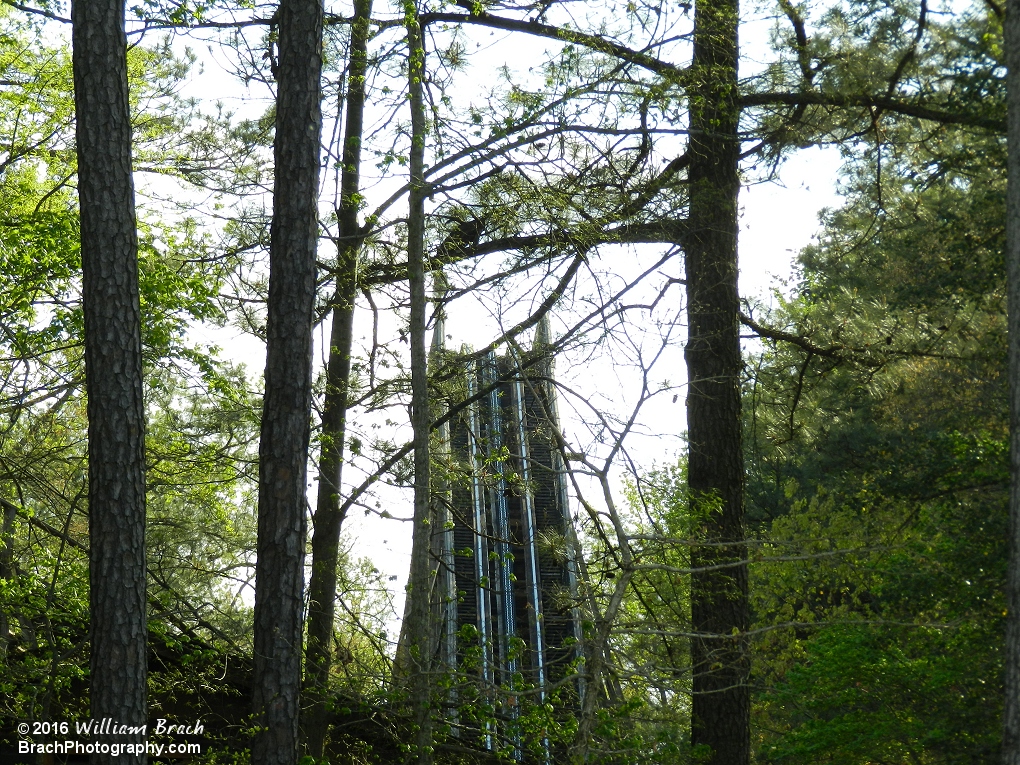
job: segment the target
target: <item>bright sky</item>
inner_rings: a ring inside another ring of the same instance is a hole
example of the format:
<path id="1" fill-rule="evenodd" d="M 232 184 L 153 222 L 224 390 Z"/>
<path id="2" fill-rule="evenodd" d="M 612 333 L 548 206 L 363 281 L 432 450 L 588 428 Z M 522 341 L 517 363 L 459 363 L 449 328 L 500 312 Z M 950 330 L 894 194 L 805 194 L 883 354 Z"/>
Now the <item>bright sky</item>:
<path id="1" fill-rule="evenodd" d="M 743 297 L 768 301 L 771 289 L 787 290 L 795 256 L 817 233 L 819 210 L 840 204 L 833 187 L 841 162 L 837 150 L 810 149 L 796 152 L 781 165 L 775 180 L 746 187 L 741 191 L 740 248 L 740 288 Z M 410 523 L 365 514 L 354 508 L 345 524 L 345 537 L 357 556 L 368 556 L 389 581 L 396 595 L 396 612 L 400 614 L 410 555 Z M 678 435 L 684 430 L 683 390 L 675 403 L 669 395 L 652 401 L 646 408 L 631 447 L 634 459 L 643 465 L 672 460 L 683 446 Z M 243 87 L 223 72 L 231 52 L 217 49 L 205 50 L 190 41 L 200 56 L 204 73 L 191 84 L 188 93 L 207 100 L 222 100 L 228 108 L 253 116 L 265 108 L 265 92 Z M 485 32 L 471 50 L 473 72 L 505 65 L 527 78 L 528 63 L 539 59 L 549 41 L 506 37 Z M 460 301 L 452 307 L 447 331 L 452 334 L 451 348 L 466 343 L 481 347 L 496 335 L 496 327 L 483 308 Z M 772 21 L 751 10 L 756 17 L 741 29 L 744 59 L 740 73 L 745 76 L 757 70 L 768 57 L 767 40 Z M 231 358 L 245 363 L 254 375 L 264 367 L 264 348 L 257 340 L 228 331 L 214 331 L 209 336 Z M 611 379 L 623 389 L 633 382 L 626 374 L 596 366 L 579 370 L 562 361 L 559 365 L 564 381 L 583 389 L 593 378 Z M 410 500 L 398 491 L 382 491 L 382 507 L 398 518 L 410 516 Z M 489 83 L 476 75 L 457 90 L 459 98 L 476 100 L 484 95 Z M 584 441 L 584 426 L 571 420 L 571 406 L 560 404 L 568 437 Z M 595 393 L 607 407 L 622 403 L 601 389 Z M 672 367 L 683 368 L 679 343 L 672 359 Z M 387 195 L 392 188 L 380 187 L 373 192 L 375 201 Z M 367 316 L 358 318 L 360 326 L 367 326 Z M 310 497 L 314 502 L 314 488 L 310 475 Z M 319 347 L 326 345 L 320 332 Z"/>
<path id="2" fill-rule="evenodd" d="M 838 150 L 810 149 L 796 152 L 785 161 L 774 180 L 744 188 L 741 193 L 740 245 L 740 288 L 743 297 L 766 300 L 773 287 L 786 291 L 796 253 L 809 243 L 818 230 L 819 210 L 839 205 L 833 184 L 841 164 Z M 392 577 L 400 611 L 410 552 L 410 524 L 353 511 L 347 522 L 345 535 L 360 556 L 368 556 L 385 575 Z M 228 74 L 231 52 L 192 39 L 179 41 L 191 47 L 200 55 L 200 63 L 184 93 L 210 103 L 218 101 L 245 116 L 255 116 L 265 109 L 267 92 L 243 86 Z M 682 390 L 676 403 L 668 395 L 652 402 L 645 413 L 631 455 L 642 465 L 672 460 L 681 447 L 684 396 Z M 507 64 L 527 78 L 528 61 L 538 60 L 549 41 L 510 39 L 485 32 L 470 51 L 474 73 Z M 452 308 L 448 331 L 455 334 L 451 347 L 467 342 L 480 347 L 496 335 L 496 326 L 486 318 L 485 311 L 461 301 Z M 204 337 L 220 346 L 227 357 L 246 364 L 254 377 L 264 368 L 264 347 L 256 340 L 229 330 L 196 330 L 196 338 Z M 741 32 L 744 57 L 740 74 L 746 76 L 758 70 L 769 56 L 767 43 L 771 20 L 753 7 Z M 564 380 L 584 391 L 584 384 L 601 375 L 614 376 L 622 388 L 628 384 L 627 375 L 598 368 L 570 369 L 561 362 Z M 481 97 L 489 84 L 476 74 L 457 91 L 460 97 Z M 395 516 L 409 516 L 411 502 L 392 491 L 384 500 Z M 582 425 L 571 421 L 570 406 L 561 406 L 566 432 L 583 443 Z M 592 393 L 612 407 L 613 396 L 597 390 Z M 682 367 L 679 345 L 672 366 Z M 384 195 L 381 187 L 375 191 L 376 199 Z"/>
<path id="3" fill-rule="evenodd" d="M 777 180 L 743 189 L 741 193 L 741 208 L 739 253 L 740 261 L 740 289 L 743 297 L 767 300 L 773 287 L 788 293 L 788 286 L 783 282 L 792 276 L 795 255 L 811 241 L 819 230 L 818 215 L 823 208 L 838 206 L 839 200 L 834 191 L 834 183 L 841 161 L 837 150 L 809 149 L 796 153 L 781 166 Z M 347 523 L 345 536 L 358 540 L 357 550 L 363 550 L 380 570 L 396 579 L 398 598 L 406 581 L 410 552 L 409 525 L 354 513 Z M 676 405 L 668 397 L 649 407 L 644 419 L 649 422 L 663 422 L 681 425 L 684 396 L 682 392 Z M 647 437 L 647 447 L 636 446 L 635 453 L 644 456 L 647 463 L 669 461 L 681 446 L 676 438 L 666 439 L 665 453 L 663 439 Z M 570 434 L 579 430 L 576 424 L 563 422 L 564 429 Z M 448 326 L 454 329 L 457 325 L 456 316 L 452 316 Z M 463 334 L 483 335 L 483 330 L 477 329 Z M 458 336 L 455 343 L 470 339 Z"/>

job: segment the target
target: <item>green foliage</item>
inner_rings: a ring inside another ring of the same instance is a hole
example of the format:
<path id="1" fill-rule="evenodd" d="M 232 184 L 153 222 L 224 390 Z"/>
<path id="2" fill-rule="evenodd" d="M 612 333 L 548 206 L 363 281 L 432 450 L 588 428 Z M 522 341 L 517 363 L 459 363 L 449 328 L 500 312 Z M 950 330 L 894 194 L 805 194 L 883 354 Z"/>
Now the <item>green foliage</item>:
<path id="1" fill-rule="evenodd" d="M 606 702 L 597 710 L 590 755 L 596 762 L 641 763 L 691 763 L 689 728 L 691 683 L 690 666 L 690 548 L 701 524 L 691 513 L 684 461 L 654 468 L 625 486 L 627 532 L 631 539 L 635 568 L 611 633 Z M 586 586 L 598 609 L 603 609 L 616 590 L 619 571 L 618 552 L 603 540 L 586 551 Z M 588 604 L 584 604 L 584 635 L 590 639 L 595 630 Z"/>
<path id="2" fill-rule="evenodd" d="M 761 762 L 820 763 L 899 762 L 989 762 L 997 756 L 1001 708 L 1001 657 L 1008 465 L 1005 365 L 1004 185 L 1001 141 L 944 127 L 928 135 L 902 122 L 891 128 L 881 170 L 874 164 L 878 146 L 862 149 L 863 162 L 846 176 L 847 205 L 826 215 L 823 238 L 801 254 L 802 279 L 796 294 L 764 321 L 804 340 L 800 345 L 767 341 L 746 390 L 748 417 L 749 515 L 762 542 L 762 561 L 751 566 L 757 626 L 755 673 L 761 688 L 755 702 L 758 753 Z M 965 17 L 963 41 L 973 28 L 975 17 Z"/>
<path id="3" fill-rule="evenodd" d="M 1002 669 L 995 662 L 987 663 L 987 652 L 973 653 L 974 649 L 996 638 L 1000 624 L 988 625 L 965 624 L 952 629 L 906 628 L 833 627 L 823 630 L 810 642 L 804 662 L 791 669 L 770 702 L 784 707 L 789 725 L 771 740 L 762 753 L 765 762 L 804 763 L 916 762 L 923 758 L 932 762 L 977 763 L 994 761 L 998 745 L 998 731 L 987 724 L 987 718 L 1001 707 L 997 684 L 988 681 Z"/>
<path id="4" fill-rule="evenodd" d="M 31 27 L 0 13 L 0 75 L 6 84 L 0 96 L 0 122 L 7 142 L 0 175 L 0 389 L 0 495 L 6 503 L 0 575 L 0 718 L 8 721 L 88 718 L 88 511 L 78 221 L 74 184 L 73 102 L 69 51 L 48 45 Z M 224 667 L 241 668 L 250 634 L 250 609 L 243 592 L 253 573 L 256 404 L 245 376 L 187 338 L 190 327 L 199 322 L 222 322 L 220 294 L 236 260 L 211 256 L 212 231 L 194 216 L 141 209 L 139 224 L 139 264 L 148 411 L 149 596 L 153 659 L 151 696 L 155 710 L 220 714 L 247 707 L 246 679 Z M 225 117 L 200 121 L 194 106 L 175 95 L 189 62 L 175 59 L 167 44 L 151 49 L 135 46 L 130 55 L 137 160 L 142 169 L 157 156 L 172 182 L 213 181 L 220 171 L 209 168 L 215 136 L 227 136 Z M 14 730 L 0 729 L 4 748 L 14 743 Z"/>
<path id="5" fill-rule="evenodd" d="M 785 26 L 776 32 L 780 60 L 742 88 L 753 92 L 813 92 L 820 103 L 744 114 L 772 160 L 791 144 L 838 140 L 849 163 L 840 183 L 848 204 L 826 216 L 823 239 L 802 253 L 798 289 L 761 321 L 802 340 L 798 345 L 768 341 L 750 363 L 745 393 L 750 569 L 754 616 L 755 740 L 759 761 L 799 763 L 975 763 L 995 760 L 998 731 L 1006 475 L 1003 140 L 983 129 L 946 126 L 874 106 L 834 107 L 837 98 L 894 98 L 992 125 L 1004 117 L 1001 30 L 994 3 L 928 17 L 920 46 L 915 2 L 779 5 L 784 16 L 801 14 L 810 33 L 804 45 Z M 210 761 L 244 762 L 255 521 L 257 402 L 246 375 L 188 339 L 191 326 L 236 321 L 259 335 L 265 274 L 239 254 L 261 252 L 269 236 L 264 210 L 230 205 L 237 194 L 265 191 L 274 112 L 240 123 L 220 108 L 208 115 L 178 93 L 193 57 L 166 42 L 133 46 L 129 60 L 139 191 L 140 273 L 148 407 L 149 557 L 154 710 L 199 711 L 226 729 Z M 87 500 L 70 54 L 0 6 L 0 132 L 4 137 L 0 193 L 0 494 L 19 508 L 3 531 L 11 565 L 0 576 L 0 718 L 85 717 L 87 649 Z M 435 141 L 432 239 L 438 247 L 455 221 L 481 220 L 484 239 L 534 237 L 494 265 L 468 254 L 450 266 L 451 282 L 488 289 L 497 303 L 524 305 L 559 278 L 558 264 L 579 254 L 593 262 L 607 229 L 683 220 L 689 198 L 683 154 L 691 74 L 678 68 L 641 74 L 571 29 L 526 83 L 504 66 L 488 98 L 455 110 L 453 75 L 470 64 L 467 34 L 450 35 L 427 76 Z M 712 498 L 691 504 L 682 463 L 652 469 L 626 490 L 634 569 L 608 645 L 605 702 L 597 712 L 591 759 L 616 763 L 688 763 L 707 756 L 690 748 L 690 551 Z M 379 572 L 350 547 L 340 566 L 340 600 L 333 638 L 334 754 L 358 762 L 394 760 L 410 729 L 379 712 L 392 708 L 388 630 L 393 604 Z M 487 726 L 501 726 L 496 748 L 506 756 L 514 733 L 535 760 L 569 746 L 579 727 L 569 683 L 542 698 L 519 677 L 482 689 L 477 679 L 482 651 L 474 628 L 464 627 L 462 666 L 436 681 L 431 702 L 473 728 L 480 746 Z M 354 364 L 352 395 L 372 412 L 403 404 L 406 390 L 401 344 L 380 342 Z M 619 550 L 601 538 L 591 541 L 580 607 L 587 640 L 621 579 Z M 405 240 L 385 210 L 370 213 L 365 285 L 401 281 Z M 155 24 L 199 24 L 252 2 L 138 0 L 128 11 Z M 627 3 L 625 20 L 597 19 L 606 39 L 633 40 L 626 28 L 672 29 L 666 6 Z M 397 441 L 371 432 L 350 435 L 350 460 L 361 466 L 398 452 Z M 405 166 L 407 142 L 398 132 L 371 145 L 384 176 Z M 332 24 L 328 46 L 338 107 L 344 96 L 344 25 Z M 463 400 L 458 364 L 437 363 L 434 399 Z M 268 77 L 276 31 L 258 38 L 249 80 Z M 210 192 L 214 214 L 178 203 L 185 188 Z M 551 533 L 539 541 L 541 555 L 564 557 L 567 539 Z M 458 465 L 442 465 L 434 477 L 449 488 L 467 480 Z M 538 271 L 545 275 L 518 297 L 508 277 Z M 394 117 L 404 98 L 382 83 L 375 92 Z M 352 735 L 382 717 L 390 728 L 376 740 Z M 405 458 L 386 479 L 406 486 L 413 471 Z M 506 448 L 483 465 L 488 474 L 511 463 Z M 389 50 L 374 78 L 399 69 Z M 642 49 L 666 56 L 670 46 L 659 40 Z M 242 291 L 229 317 L 223 294 Z M 515 492 L 524 489 L 522 476 L 505 475 Z M 599 295 L 592 316 L 607 314 Z"/>

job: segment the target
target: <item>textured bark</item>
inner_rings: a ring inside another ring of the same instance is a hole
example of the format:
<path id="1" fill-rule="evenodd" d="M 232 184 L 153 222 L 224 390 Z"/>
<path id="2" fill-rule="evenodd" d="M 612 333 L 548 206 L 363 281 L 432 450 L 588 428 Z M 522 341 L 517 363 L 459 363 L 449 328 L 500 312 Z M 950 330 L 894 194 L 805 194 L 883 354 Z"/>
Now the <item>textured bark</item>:
<path id="1" fill-rule="evenodd" d="M 410 301 L 410 327 L 411 373 L 414 480 L 414 512 L 411 563 L 396 671 L 406 675 L 410 704 L 416 727 L 416 740 L 408 755 L 421 765 L 432 763 L 432 721 L 431 686 L 435 641 L 435 626 L 431 622 L 434 574 L 431 556 L 432 508 L 430 488 L 431 466 L 429 443 L 430 421 L 425 333 L 427 304 L 424 271 L 424 206 L 426 195 L 424 176 L 424 153 L 426 125 L 423 81 L 424 51 L 415 0 L 405 0 L 404 7 L 408 46 L 408 76 L 412 131 L 409 157 L 408 278 Z"/>
<path id="2" fill-rule="evenodd" d="M 279 7 L 279 75 L 274 155 L 276 172 L 271 233 L 265 386 L 260 445 L 257 572 L 254 620 L 254 710 L 259 731 L 251 744 L 253 765 L 293 765 L 298 759 L 299 701 L 300 697 L 307 457 L 310 432 L 312 357 L 312 330 L 316 280 L 317 214 L 321 122 L 320 95 L 322 8 L 320 0 L 283 0 Z"/>
<path id="3" fill-rule="evenodd" d="M 338 209 L 339 245 L 336 293 L 331 301 L 332 319 L 323 412 L 321 424 L 322 438 L 312 540 L 312 566 L 309 588 L 308 625 L 305 678 L 305 708 L 302 722 L 306 755 L 322 758 L 328 715 L 327 696 L 332 659 L 331 642 L 335 610 L 339 538 L 345 514 L 340 501 L 341 483 L 347 415 L 355 301 L 358 284 L 358 255 L 361 245 L 358 224 L 361 155 L 371 0 L 356 0 L 352 28 L 340 198 Z"/>
<path id="4" fill-rule="evenodd" d="M 690 234 L 686 241 L 689 338 L 685 353 L 688 367 L 689 484 L 693 514 L 700 519 L 704 542 L 731 542 L 735 544 L 692 548 L 692 563 L 695 568 L 744 560 L 743 527 L 744 479 L 741 446 L 740 371 L 737 272 L 738 117 L 737 92 L 737 0 L 698 0 L 695 11 L 694 56 L 692 69 L 690 163 Z M 695 574 L 692 579 L 692 616 L 694 631 L 702 636 L 692 640 L 693 684 L 692 743 L 711 765 L 738 765 L 749 762 L 749 660 L 745 635 L 748 625 L 746 564 Z"/>
<path id="5" fill-rule="evenodd" d="M 82 257 L 88 435 L 90 542 L 90 713 L 93 718 L 110 717 L 128 726 L 146 723 L 146 615 L 144 417 L 137 261 L 137 242 L 131 160 L 131 138 L 123 0 L 78 0 L 72 4 L 72 33 Z M 143 762 L 143 756 L 92 755 L 93 763 Z M 138 737 L 110 737 L 109 743 L 130 743 Z"/>
<path id="6" fill-rule="evenodd" d="M 1020 765 L 1020 0 L 1007 0 L 1004 32 L 1007 66 L 1008 128 L 1008 179 L 1006 232 L 1007 236 L 1006 251 L 1008 289 L 1009 372 L 1010 394 L 1010 453 L 1011 467 L 1009 513 L 1009 563 L 1006 588 L 1007 610 L 1005 645 L 1005 693 L 1003 739 L 1001 760 L 1004 765 Z"/>

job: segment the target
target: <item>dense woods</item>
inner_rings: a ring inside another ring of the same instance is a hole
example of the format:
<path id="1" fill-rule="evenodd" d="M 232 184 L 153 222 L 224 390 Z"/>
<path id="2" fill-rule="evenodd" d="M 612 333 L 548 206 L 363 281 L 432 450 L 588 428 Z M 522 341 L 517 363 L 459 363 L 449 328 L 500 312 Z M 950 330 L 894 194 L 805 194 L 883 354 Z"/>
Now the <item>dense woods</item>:
<path id="1" fill-rule="evenodd" d="M 0 2 L 0 756 L 5 762 L 52 762 L 52 752 L 24 748 L 71 737 L 35 722 L 160 719 L 203 727 L 175 739 L 200 744 L 195 762 L 534 763 L 1020 763 L 1020 558 L 1018 142 L 1007 139 L 1007 66 L 1017 10 L 989 1 L 572 2 L 231 0 Z M 781 178 L 784 160 L 807 147 L 838 148 L 840 205 L 821 214 L 819 237 L 797 254 L 794 278 L 770 297 L 738 293 L 739 264 L 755 256 L 755 243 L 740 235 L 740 188 Z M 530 558 L 515 560 L 509 537 L 522 532 L 494 525 L 476 547 L 454 547 L 462 496 L 527 506 L 543 491 L 534 467 L 554 473 L 569 523 L 530 530 Z M 515 606 L 505 597 L 490 615 L 480 608 L 478 629 L 447 617 L 473 595 L 457 589 L 454 571 L 475 570 L 479 593 L 519 579 L 550 612 L 529 615 L 535 638 L 505 617 Z M 381 534 L 407 542 L 409 569 L 396 585 L 381 572 Z M 562 631 L 547 667 L 538 649 L 544 632 Z M 501 441 L 500 406 L 524 412 Z M 1010 105 L 1011 135 L 1020 131 L 1020 100 Z M 504 633 L 485 632 L 485 619 L 504 619 Z"/>

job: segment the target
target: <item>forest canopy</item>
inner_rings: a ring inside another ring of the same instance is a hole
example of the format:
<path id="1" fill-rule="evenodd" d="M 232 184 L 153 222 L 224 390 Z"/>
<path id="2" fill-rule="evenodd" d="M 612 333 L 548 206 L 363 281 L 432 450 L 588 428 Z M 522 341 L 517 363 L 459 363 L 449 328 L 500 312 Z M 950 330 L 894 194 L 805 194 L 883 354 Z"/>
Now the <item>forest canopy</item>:
<path id="1" fill-rule="evenodd" d="M 989 763 L 1003 757 L 1010 487 L 1005 10 L 994 2 L 732 2 L 527 2 L 149 0 L 107 4 L 121 15 L 134 218 L 143 432 L 143 665 L 134 681 L 149 720 L 202 721 L 197 762 L 635 763 Z M 85 126 L 81 19 L 67 2 L 2 0 L 0 25 L 0 757 L 35 763 L 18 742 L 54 742 L 50 730 L 26 736 L 19 724 L 100 717 L 94 648 L 107 625 L 96 623 L 99 501 L 95 499 L 97 388 L 87 388 L 86 346 L 95 331 L 83 141 L 111 138 Z M 739 224 L 740 189 L 768 190 L 800 150 L 839 151 L 838 204 L 821 212 L 817 237 L 795 255 L 793 277 L 767 295 L 738 292 L 738 264 L 755 258 L 755 243 Z"/>

